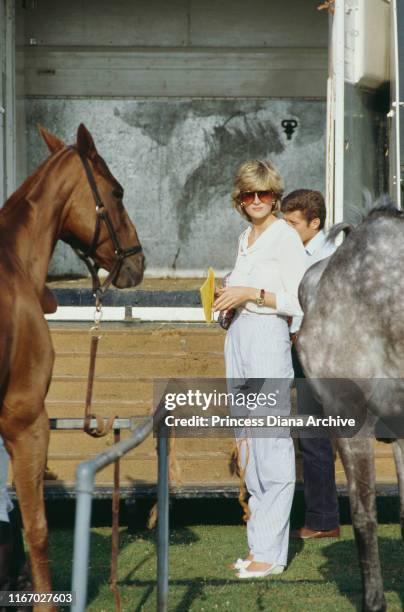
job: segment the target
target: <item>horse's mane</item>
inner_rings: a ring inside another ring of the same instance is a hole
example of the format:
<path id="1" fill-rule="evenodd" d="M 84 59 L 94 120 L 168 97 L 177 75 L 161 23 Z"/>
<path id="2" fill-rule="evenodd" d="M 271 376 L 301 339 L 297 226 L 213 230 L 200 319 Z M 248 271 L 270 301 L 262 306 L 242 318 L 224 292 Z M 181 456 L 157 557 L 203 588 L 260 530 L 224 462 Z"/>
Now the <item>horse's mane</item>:
<path id="1" fill-rule="evenodd" d="M 35 169 L 31 175 L 29 175 L 11 196 L 6 200 L 2 209 L 0 210 L 5 211 L 10 207 L 12 207 L 16 202 L 20 201 L 29 190 L 34 187 L 42 175 L 42 172 L 50 160 L 52 156 L 46 159 Z"/>
<path id="2" fill-rule="evenodd" d="M 404 215 L 404 211 L 398 208 L 394 202 L 388 197 L 383 199 L 382 203 L 376 204 L 368 214 L 366 219 L 371 219 L 381 217 L 387 217 L 402 218 Z"/>
<path id="3" fill-rule="evenodd" d="M 34 188 L 41 177 L 45 169 L 51 161 L 55 160 L 58 155 L 70 147 L 64 147 L 63 149 L 45 159 L 23 182 L 17 189 L 5 202 L 2 208 L 0 208 L 0 212 L 6 212 L 18 202 L 23 199 L 27 192 Z M 97 169 L 103 176 L 116 184 L 123 192 L 123 189 L 117 180 L 112 174 L 103 158 L 98 153 L 96 157 L 93 161 Z"/>
<path id="4" fill-rule="evenodd" d="M 344 233 L 346 237 L 352 232 L 361 224 L 369 220 L 381 218 L 404 218 L 404 211 L 397 208 L 396 204 L 386 195 L 377 200 L 370 209 L 370 202 L 367 196 L 365 199 L 367 200 L 366 205 L 368 212 L 367 214 L 361 214 L 361 219 L 357 226 L 346 222 L 342 222 L 334 225 L 329 231 L 327 235 L 327 241 L 334 243 L 338 235 L 342 232 Z"/>
<path id="5" fill-rule="evenodd" d="M 10 214 L 11 212 L 16 210 L 18 204 L 23 201 L 26 197 L 35 187 L 45 173 L 51 170 L 54 165 L 58 163 L 59 158 L 71 148 L 66 146 L 62 148 L 45 159 L 23 182 L 11 196 L 7 199 L 2 208 L 0 208 L 0 214 Z"/>

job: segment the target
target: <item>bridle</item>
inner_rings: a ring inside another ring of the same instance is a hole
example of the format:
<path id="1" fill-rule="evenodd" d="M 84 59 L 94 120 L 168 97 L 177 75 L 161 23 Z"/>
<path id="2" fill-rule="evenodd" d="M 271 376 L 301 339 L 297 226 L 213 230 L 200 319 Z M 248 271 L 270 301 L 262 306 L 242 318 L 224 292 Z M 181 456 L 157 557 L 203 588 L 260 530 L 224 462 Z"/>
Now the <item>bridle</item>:
<path id="1" fill-rule="evenodd" d="M 124 259 L 143 251 L 141 245 L 126 248 L 122 248 L 108 212 L 100 196 L 92 170 L 87 158 L 81 154 L 77 147 L 71 146 L 79 155 L 85 171 L 89 185 L 93 195 L 96 207 L 96 225 L 92 241 L 89 247 L 86 249 L 72 245 L 74 250 L 77 255 L 86 265 L 92 277 L 92 288 L 95 299 L 97 309 L 101 306 L 102 300 L 109 287 L 116 279 L 119 274 Z M 102 222 L 104 222 L 114 249 L 115 259 L 111 269 L 104 281 L 101 283 L 98 275 L 99 267 L 94 261 L 94 257 L 98 245 Z"/>

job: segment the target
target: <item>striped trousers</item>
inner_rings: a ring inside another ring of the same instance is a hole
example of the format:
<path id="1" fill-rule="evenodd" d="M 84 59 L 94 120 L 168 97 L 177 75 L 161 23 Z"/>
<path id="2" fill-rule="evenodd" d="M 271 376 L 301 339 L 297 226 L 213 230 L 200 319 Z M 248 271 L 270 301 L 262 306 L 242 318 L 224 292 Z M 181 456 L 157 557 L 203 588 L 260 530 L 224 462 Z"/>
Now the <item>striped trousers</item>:
<path id="1" fill-rule="evenodd" d="M 270 428 L 248 428 L 241 432 L 238 430 L 236 436 L 239 442 L 241 465 L 246 468 L 245 475 L 246 486 L 250 496 L 249 500 L 250 518 L 247 523 L 248 546 L 256 561 L 286 566 L 288 550 L 290 514 L 295 484 L 295 460 L 293 440 L 287 431 Z M 225 343 L 225 357 L 228 391 L 235 392 L 244 381 L 249 391 L 255 386 L 257 392 L 266 393 L 273 391 L 275 384 L 280 390 L 276 406 L 260 406 L 250 412 L 249 416 L 288 416 L 290 412 L 290 391 L 293 375 L 288 327 L 285 317 L 274 315 L 249 313 L 236 315 L 227 333 Z M 267 379 L 283 379 L 274 382 Z"/>

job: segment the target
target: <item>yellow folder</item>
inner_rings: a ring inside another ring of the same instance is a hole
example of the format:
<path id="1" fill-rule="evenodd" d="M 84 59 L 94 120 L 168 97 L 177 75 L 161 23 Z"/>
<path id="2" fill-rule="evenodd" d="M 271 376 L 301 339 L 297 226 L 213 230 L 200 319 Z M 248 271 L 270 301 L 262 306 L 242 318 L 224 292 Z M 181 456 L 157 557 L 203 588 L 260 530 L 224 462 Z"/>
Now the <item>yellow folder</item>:
<path id="1" fill-rule="evenodd" d="M 207 278 L 203 284 L 200 288 L 201 301 L 203 306 L 205 319 L 207 323 L 211 323 L 213 319 L 213 313 L 212 309 L 214 300 L 215 283 L 215 279 L 214 270 L 209 266 Z"/>

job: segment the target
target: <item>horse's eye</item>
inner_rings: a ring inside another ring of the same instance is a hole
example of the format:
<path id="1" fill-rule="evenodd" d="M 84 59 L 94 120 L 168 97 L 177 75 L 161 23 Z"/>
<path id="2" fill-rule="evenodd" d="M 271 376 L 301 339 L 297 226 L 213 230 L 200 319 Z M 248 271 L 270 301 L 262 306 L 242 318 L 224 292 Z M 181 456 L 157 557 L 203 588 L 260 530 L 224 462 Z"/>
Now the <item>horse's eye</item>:
<path id="1" fill-rule="evenodd" d="M 121 200 L 123 199 L 123 195 L 124 195 L 123 191 L 119 190 L 114 190 L 112 193 L 112 194 L 116 199 Z"/>

